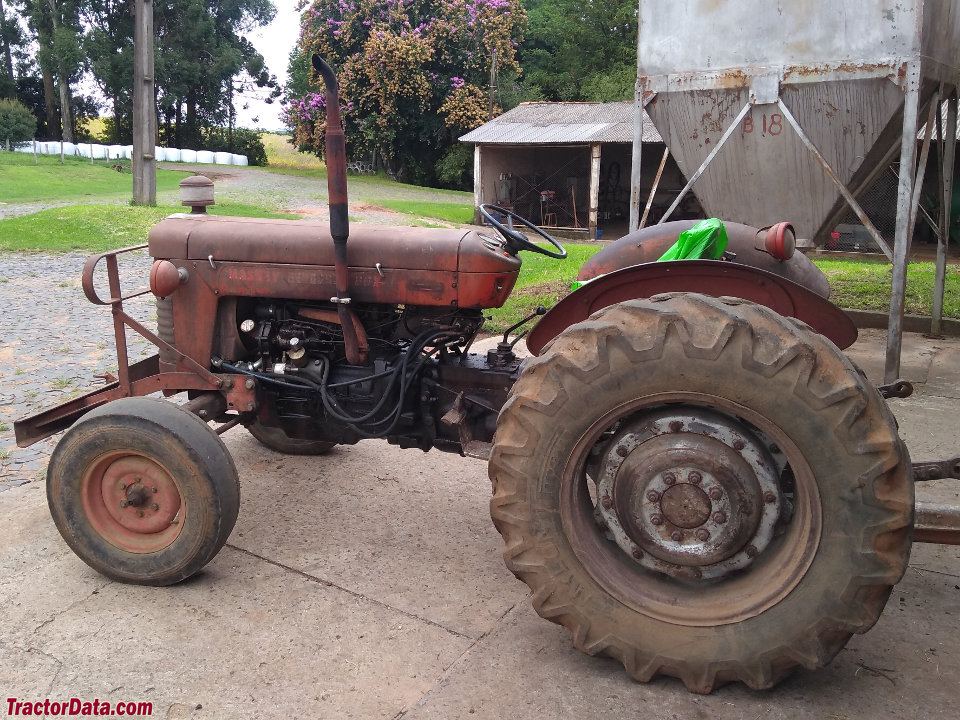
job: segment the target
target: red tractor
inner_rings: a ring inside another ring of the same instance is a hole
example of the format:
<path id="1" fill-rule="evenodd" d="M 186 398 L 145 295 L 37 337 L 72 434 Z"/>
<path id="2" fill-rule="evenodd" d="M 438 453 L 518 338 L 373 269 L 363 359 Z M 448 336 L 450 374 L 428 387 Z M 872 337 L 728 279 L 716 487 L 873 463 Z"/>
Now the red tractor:
<path id="1" fill-rule="evenodd" d="M 365 438 L 382 438 L 404 447 L 489 458 L 493 522 L 504 537 L 506 565 L 531 588 L 537 613 L 570 629 L 578 649 L 614 657 L 638 680 L 672 674 L 700 693 L 732 680 L 769 688 L 797 666 L 816 668 L 830 661 L 852 634 L 870 629 L 906 567 L 912 539 L 958 542 L 958 533 L 914 526 L 913 480 L 960 476 L 958 460 L 912 465 L 884 396 L 909 394 L 907 383 L 875 389 L 841 351 L 857 337 L 850 319 L 827 300 L 827 281 L 804 255 L 795 253 L 789 226 L 760 230 L 730 223 L 727 259 L 654 262 L 692 223 L 669 223 L 627 236 L 599 252 L 579 273 L 585 283 L 542 317 L 526 338 L 532 359 L 517 359 L 510 334 L 484 356 L 469 353 L 488 309 L 503 305 L 518 277 L 521 250 L 566 257 L 558 241 L 511 212 L 491 205 L 481 209 L 491 229 L 356 228 L 348 235 L 345 157 L 335 76 L 321 60 L 315 62 L 327 85 L 330 224 L 209 216 L 198 199 L 192 213 L 169 216 L 149 232 L 150 290 L 158 298 L 155 334 L 125 312 L 123 295 L 116 263 L 121 250 L 89 258 L 82 275 L 87 298 L 112 308 L 119 361 L 117 382 L 16 423 L 17 442 L 23 446 L 66 429 L 49 462 L 48 503 L 60 533 L 80 558 L 111 579 L 150 585 L 174 584 L 198 572 L 225 544 L 238 515 L 238 472 L 219 434 L 239 423 L 274 451 L 311 455 Z M 128 365 L 124 327 L 132 328 L 159 348 L 156 356 Z M 100 261 L 106 264 L 111 299 L 99 298 L 92 278 Z M 184 398 L 183 405 L 144 396 L 159 393 Z M 533 244 L 520 226 L 549 243 Z"/>

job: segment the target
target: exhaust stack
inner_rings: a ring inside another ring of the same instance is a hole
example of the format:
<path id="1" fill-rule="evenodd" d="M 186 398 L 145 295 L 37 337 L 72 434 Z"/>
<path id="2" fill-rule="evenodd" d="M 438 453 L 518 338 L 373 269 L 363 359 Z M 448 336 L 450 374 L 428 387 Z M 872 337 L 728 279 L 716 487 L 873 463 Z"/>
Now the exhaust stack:
<path id="1" fill-rule="evenodd" d="M 325 150 L 328 179 L 328 196 L 330 212 L 330 229 L 335 248 L 335 275 L 338 295 L 330 300 L 337 305 L 338 315 L 344 336 L 347 359 L 352 366 L 362 364 L 363 358 L 354 324 L 355 317 L 350 308 L 349 281 L 346 247 L 349 231 L 345 139 L 340 116 L 338 82 L 332 69 L 319 55 L 313 54 L 312 59 L 313 67 L 323 79 L 326 90 L 325 95 L 326 113 Z"/>

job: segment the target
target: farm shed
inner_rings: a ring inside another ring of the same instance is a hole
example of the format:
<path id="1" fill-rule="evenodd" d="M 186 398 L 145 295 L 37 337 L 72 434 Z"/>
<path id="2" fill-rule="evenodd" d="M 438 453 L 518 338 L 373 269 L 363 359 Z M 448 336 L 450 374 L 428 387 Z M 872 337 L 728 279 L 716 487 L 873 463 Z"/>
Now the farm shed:
<path id="1" fill-rule="evenodd" d="M 605 239 L 614 239 L 626 233 L 629 210 L 632 144 L 634 127 L 634 105 L 630 102 L 602 103 L 537 103 L 524 103 L 461 137 L 459 141 L 475 144 L 474 177 L 475 204 L 492 203 L 510 209 L 561 236 L 593 238 L 600 232 Z M 650 119 L 644 115 L 643 138 L 647 150 L 642 159 L 644 185 L 641 189 L 641 202 L 645 203 L 664 155 L 664 142 Z M 672 158 L 668 156 L 655 196 L 649 221 L 655 222 L 686 182 Z M 692 195 L 676 217 L 698 217 L 701 209 Z"/>

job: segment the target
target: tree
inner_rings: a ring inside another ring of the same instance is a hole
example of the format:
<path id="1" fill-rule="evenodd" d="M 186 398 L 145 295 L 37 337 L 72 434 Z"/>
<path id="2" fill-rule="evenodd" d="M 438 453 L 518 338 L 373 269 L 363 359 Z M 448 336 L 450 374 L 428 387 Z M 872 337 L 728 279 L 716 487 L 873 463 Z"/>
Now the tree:
<path id="1" fill-rule="evenodd" d="M 160 123 L 159 138 L 169 145 L 202 148 L 216 125 L 227 125 L 227 145 L 232 145 L 232 129 L 235 116 L 234 99 L 239 93 L 262 92 L 268 102 L 279 94 L 276 79 L 267 71 L 263 58 L 245 36 L 257 27 L 268 24 L 277 12 L 270 0 L 168 0 L 153 3 L 155 39 L 155 82 Z M 87 0 L 82 11 L 87 32 L 84 43 L 93 76 L 111 103 L 113 115 L 109 128 L 115 142 L 127 141 L 132 134 L 133 18 L 133 0 Z"/>
<path id="2" fill-rule="evenodd" d="M 527 84 L 537 87 L 545 99 L 553 101 L 598 101 L 631 99 L 636 78 L 637 0 L 528 0 L 529 28 L 526 40 L 517 51 L 524 70 Z"/>
<path id="3" fill-rule="evenodd" d="M 460 134 L 488 120 L 488 84 L 494 53 L 499 67 L 508 73 L 520 73 L 514 50 L 525 25 L 525 12 L 519 0 L 316 0 L 304 5 L 303 26 L 298 48 L 291 60 L 285 117 L 294 130 L 296 143 L 322 154 L 325 125 L 325 102 L 321 85 L 305 73 L 312 52 L 321 55 L 338 71 L 348 153 L 354 156 L 380 155 L 393 175 L 425 184 L 436 183 L 435 164 Z"/>
<path id="4" fill-rule="evenodd" d="M 8 0 L 5 7 L 4 0 L 0 0 L 0 97 L 11 98 L 16 97 L 16 76 L 14 66 L 14 48 L 25 43 L 17 11 L 19 7 L 19 3 L 12 3 Z M 13 15 L 8 17 L 7 9 L 12 6 Z"/>
<path id="5" fill-rule="evenodd" d="M 161 117 L 161 134 L 167 141 L 180 146 L 200 145 L 205 129 L 218 124 L 229 124 L 234 116 L 233 100 L 236 82 L 246 82 L 258 87 L 276 87 L 276 80 L 265 70 L 263 58 L 244 36 L 256 27 L 268 24 L 275 15 L 275 6 L 268 0 L 174 0 L 156 8 L 155 29 L 157 36 L 156 72 L 158 104 Z"/>
<path id="6" fill-rule="evenodd" d="M 129 143 L 132 137 L 132 98 L 133 64 L 134 0 L 87 0 L 81 11 L 84 23 L 87 30 L 83 42 L 91 73 L 104 95 L 109 101 L 113 116 L 109 127 L 110 139 L 115 143 Z"/>
<path id="7" fill-rule="evenodd" d="M 7 99 L 0 99 L 0 140 L 7 150 L 11 150 L 11 144 L 16 144 L 33 138 L 36 127 L 36 119 L 31 111 L 20 102 Z"/>
<path id="8" fill-rule="evenodd" d="M 84 57 L 81 47 L 81 35 L 78 6 L 74 0 L 25 0 L 24 4 L 29 20 L 29 24 L 36 35 L 39 46 L 37 58 L 43 76 L 48 128 L 55 127 L 57 103 L 59 99 L 61 138 L 71 143 L 74 139 L 74 121 L 72 111 L 73 101 L 71 84 L 79 79 L 80 71 L 84 62 Z M 57 96 L 54 90 L 54 80 L 56 80 Z"/>

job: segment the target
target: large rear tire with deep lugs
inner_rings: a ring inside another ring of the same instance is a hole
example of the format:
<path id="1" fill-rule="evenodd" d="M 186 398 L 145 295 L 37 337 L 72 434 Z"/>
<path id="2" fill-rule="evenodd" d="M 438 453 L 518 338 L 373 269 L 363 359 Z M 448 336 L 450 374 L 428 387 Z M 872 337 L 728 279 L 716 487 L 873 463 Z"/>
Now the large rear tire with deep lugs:
<path id="1" fill-rule="evenodd" d="M 817 668 L 829 662 L 853 634 L 871 628 L 908 562 L 913 501 L 909 458 L 884 400 L 833 344 L 803 324 L 741 300 L 676 293 L 614 305 L 567 329 L 528 364 L 500 415 L 490 465 L 493 520 L 504 538 L 506 565 L 531 588 L 537 613 L 572 630 L 575 646 L 589 654 L 605 654 L 621 661 L 631 676 L 644 682 L 659 674 L 677 676 L 694 692 L 707 692 L 727 682 L 740 681 L 753 688 L 769 688 L 796 667 Z"/>

